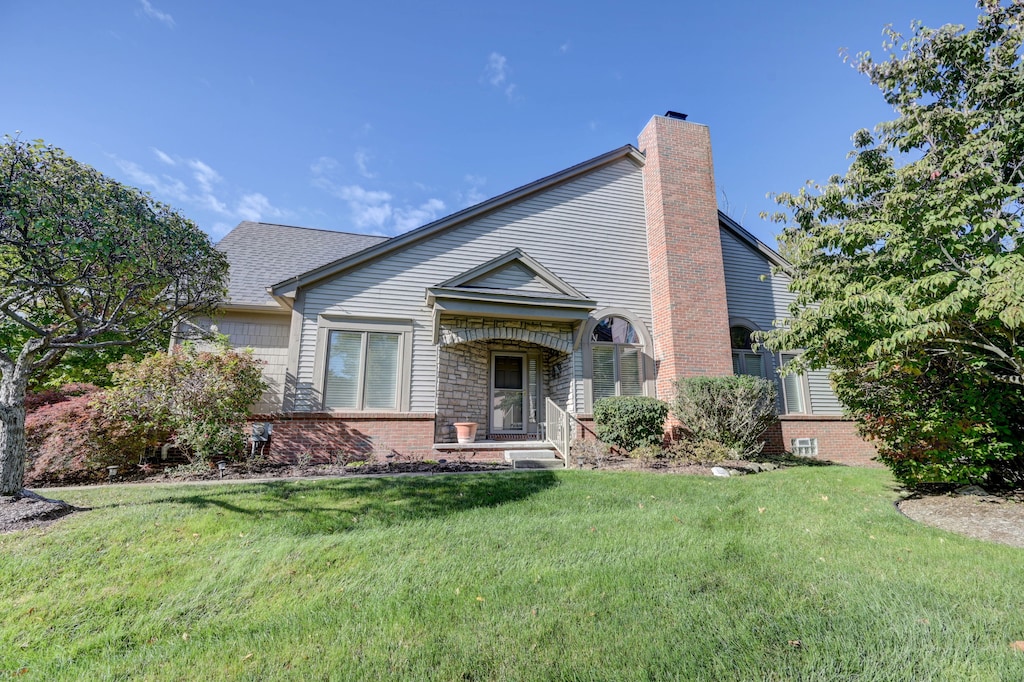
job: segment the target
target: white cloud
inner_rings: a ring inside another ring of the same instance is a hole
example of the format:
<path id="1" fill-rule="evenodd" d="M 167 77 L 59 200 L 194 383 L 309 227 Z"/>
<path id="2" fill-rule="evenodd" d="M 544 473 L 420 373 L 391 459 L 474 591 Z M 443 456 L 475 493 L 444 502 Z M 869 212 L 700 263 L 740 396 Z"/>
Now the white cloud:
<path id="1" fill-rule="evenodd" d="M 571 47 L 571 42 L 567 41 L 561 45 L 559 49 L 562 54 L 568 53 Z"/>
<path id="2" fill-rule="evenodd" d="M 488 82 L 493 86 L 500 86 L 506 81 L 508 68 L 506 57 L 496 52 L 492 52 L 489 56 L 487 65 L 485 71 Z"/>
<path id="3" fill-rule="evenodd" d="M 155 8 L 148 0 L 140 0 L 142 11 L 146 16 L 157 20 L 164 24 L 169 28 L 174 28 L 175 22 L 172 16 Z"/>
<path id="4" fill-rule="evenodd" d="M 228 221 L 278 219 L 286 217 L 288 212 L 273 206 L 268 197 L 258 192 L 248 192 L 239 194 L 234 190 L 214 186 L 224 182 L 222 176 L 208 164 L 199 159 L 185 159 L 153 147 L 152 152 L 160 163 L 169 167 L 167 173 L 157 174 L 148 171 L 135 162 L 113 157 L 115 163 L 123 175 L 125 182 L 152 192 L 156 198 L 191 210 L 211 213 L 218 217 L 209 233 L 215 238 L 224 234 L 231 228 Z M 183 177 L 176 177 L 168 173 L 180 173 Z"/>
<path id="5" fill-rule="evenodd" d="M 466 190 L 458 193 L 457 195 L 460 202 L 463 207 L 472 206 L 481 202 L 487 198 L 479 189 L 486 184 L 486 178 L 469 174 L 464 176 L 464 180 L 469 186 Z"/>
<path id="6" fill-rule="evenodd" d="M 440 216 L 445 207 L 444 202 L 436 198 L 431 198 L 416 208 L 410 207 L 394 210 L 394 228 L 397 233 L 402 233 L 433 221 Z"/>
<path id="7" fill-rule="evenodd" d="M 164 163 L 168 165 L 175 166 L 177 162 L 171 157 L 161 150 L 154 147 L 152 150 L 159 160 Z"/>
<path id="8" fill-rule="evenodd" d="M 184 202 L 188 197 L 187 186 L 179 180 L 170 176 L 164 175 L 157 176 L 145 170 L 138 164 L 134 162 L 114 157 L 114 161 L 117 166 L 126 177 L 128 184 L 156 193 L 162 199 L 180 202 Z"/>
<path id="9" fill-rule="evenodd" d="M 430 198 L 418 206 L 396 205 L 392 194 L 383 190 L 368 189 L 360 184 L 346 184 L 331 178 L 331 173 L 340 165 L 330 157 L 321 157 L 310 166 L 313 185 L 346 202 L 352 226 L 356 229 L 379 234 L 400 233 L 432 221 L 438 217 L 445 208 L 444 202 L 437 198 Z M 361 173 L 366 176 L 369 171 L 365 166 L 368 156 L 362 151 L 355 153 L 354 157 Z"/>
<path id="10" fill-rule="evenodd" d="M 496 88 L 501 89 L 509 100 L 513 101 L 517 99 L 517 84 L 510 82 L 509 78 L 511 71 L 506 57 L 497 52 L 493 52 L 489 55 L 484 77 L 487 83 Z"/>
<path id="11" fill-rule="evenodd" d="M 216 171 L 199 159 L 190 159 L 187 164 L 193 169 L 193 176 L 203 191 L 208 193 L 212 191 L 212 185 L 222 180 L 221 176 Z"/>
<path id="12" fill-rule="evenodd" d="M 354 160 L 359 171 L 362 176 L 369 179 L 375 178 L 378 174 L 371 172 L 368 168 L 368 162 L 371 158 L 365 151 L 360 150 L 355 152 L 354 156 Z"/>
<path id="13" fill-rule="evenodd" d="M 321 156 L 310 165 L 310 171 L 315 175 L 323 175 L 338 167 L 338 161 L 331 157 L 325 156 Z"/>
<path id="14" fill-rule="evenodd" d="M 209 228 L 208 232 L 213 240 L 217 241 L 231 230 L 235 226 L 231 224 L 223 222 L 215 222 L 211 228 Z"/>
<path id="15" fill-rule="evenodd" d="M 250 193 L 242 196 L 237 205 L 235 212 L 238 216 L 246 220 L 257 222 L 265 218 L 278 218 L 282 216 L 282 211 L 272 206 L 267 197 L 260 193 Z"/>

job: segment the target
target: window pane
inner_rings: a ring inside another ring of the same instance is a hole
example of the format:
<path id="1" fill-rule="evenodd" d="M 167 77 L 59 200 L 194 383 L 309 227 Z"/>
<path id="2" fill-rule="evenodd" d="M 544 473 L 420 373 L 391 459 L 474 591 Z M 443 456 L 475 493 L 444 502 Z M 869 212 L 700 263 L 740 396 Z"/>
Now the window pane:
<path id="1" fill-rule="evenodd" d="M 519 356 L 495 356 L 494 361 L 494 387 L 500 389 L 512 389 L 519 390 L 523 389 L 523 358 Z"/>
<path id="2" fill-rule="evenodd" d="M 730 327 L 730 333 L 731 347 L 734 349 L 749 349 L 752 343 L 751 336 L 751 330 L 745 327 L 739 326 Z"/>
<path id="3" fill-rule="evenodd" d="M 329 335 L 329 345 L 324 393 L 324 407 L 330 409 L 358 407 L 359 374 L 361 366 L 361 356 L 362 334 L 357 332 L 331 331 Z"/>
<path id="4" fill-rule="evenodd" d="M 594 400 L 615 395 L 614 346 L 594 346 L 593 351 L 593 366 L 592 387 Z"/>
<path id="5" fill-rule="evenodd" d="M 803 384 L 802 375 L 793 373 L 783 376 L 783 389 L 785 401 L 785 408 L 787 413 L 804 413 L 805 409 L 803 391 Z M 793 355 L 782 355 L 781 358 L 783 366 L 793 359 Z"/>
<path id="6" fill-rule="evenodd" d="M 367 333 L 367 349 L 366 369 L 363 409 L 395 409 L 397 405 L 398 361 L 399 349 L 399 335 L 387 333 Z"/>
<path id="7" fill-rule="evenodd" d="M 764 366 L 764 361 L 762 355 L 755 353 L 743 353 L 742 358 L 744 367 L 742 373 L 745 374 L 758 377 L 765 377 Z"/>
<path id="8" fill-rule="evenodd" d="M 739 354 L 734 352 L 732 355 L 732 359 L 733 371 L 735 375 L 739 375 L 741 372 L 740 359 Z"/>
<path id="9" fill-rule="evenodd" d="M 640 373 L 640 353 L 638 348 L 632 347 L 621 347 L 619 359 L 620 381 L 620 395 L 627 396 L 636 396 L 643 395 L 643 388 Z"/>
<path id="10" fill-rule="evenodd" d="M 639 343 L 639 338 L 634 327 L 624 318 L 611 316 L 602 319 L 593 330 L 592 337 L 592 341 L 622 343 Z"/>

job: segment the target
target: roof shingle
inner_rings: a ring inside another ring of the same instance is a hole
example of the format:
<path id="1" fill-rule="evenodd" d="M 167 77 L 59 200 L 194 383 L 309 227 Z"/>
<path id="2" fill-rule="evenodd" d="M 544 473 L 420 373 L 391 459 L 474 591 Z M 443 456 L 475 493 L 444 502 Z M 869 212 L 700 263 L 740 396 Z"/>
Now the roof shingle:
<path id="1" fill-rule="evenodd" d="M 216 247 L 227 255 L 230 266 L 228 293 L 228 304 L 266 305 L 273 304 L 266 287 L 352 254 L 387 240 L 386 237 L 247 221 L 243 221 L 220 240 Z"/>

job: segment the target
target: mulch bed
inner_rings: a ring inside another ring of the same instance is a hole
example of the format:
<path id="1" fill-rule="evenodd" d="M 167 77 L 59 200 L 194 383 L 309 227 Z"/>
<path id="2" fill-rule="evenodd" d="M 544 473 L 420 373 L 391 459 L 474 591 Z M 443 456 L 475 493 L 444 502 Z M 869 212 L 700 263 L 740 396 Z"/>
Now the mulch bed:
<path id="1" fill-rule="evenodd" d="M 1024 548 L 1024 490 L 998 496 L 989 494 L 978 486 L 970 486 L 951 493 L 939 495 L 914 495 L 897 503 L 897 508 L 906 516 L 920 523 L 977 539 Z"/>
<path id="2" fill-rule="evenodd" d="M 12 497 L 0 497 L 0 535 L 21 530 L 44 527 L 65 516 L 83 510 L 61 501 L 29 496 L 25 496 L 16 499 Z"/>

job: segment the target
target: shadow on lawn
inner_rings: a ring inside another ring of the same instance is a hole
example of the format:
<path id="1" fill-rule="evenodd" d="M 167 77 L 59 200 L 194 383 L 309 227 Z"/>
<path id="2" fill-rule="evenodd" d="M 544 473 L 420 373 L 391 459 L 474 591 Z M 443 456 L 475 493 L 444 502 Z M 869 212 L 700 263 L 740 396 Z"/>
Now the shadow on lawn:
<path id="1" fill-rule="evenodd" d="M 522 500 L 558 484 L 556 476 L 549 471 L 524 474 L 486 474 L 430 477 L 376 478 L 306 482 L 269 482 L 254 484 L 217 486 L 187 494 L 169 496 L 148 501 L 142 504 L 183 504 L 200 510 L 215 509 L 225 516 L 256 517 L 281 531 L 302 535 L 343 532 L 363 528 L 387 527 L 413 520 L 436 518 L 480 508 L 493 507 Z"/>

